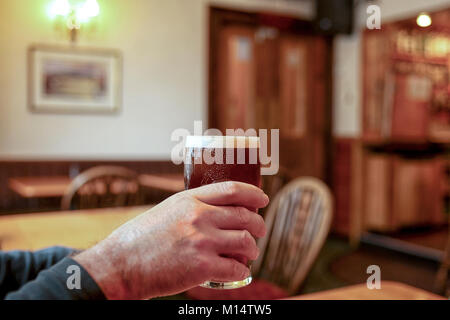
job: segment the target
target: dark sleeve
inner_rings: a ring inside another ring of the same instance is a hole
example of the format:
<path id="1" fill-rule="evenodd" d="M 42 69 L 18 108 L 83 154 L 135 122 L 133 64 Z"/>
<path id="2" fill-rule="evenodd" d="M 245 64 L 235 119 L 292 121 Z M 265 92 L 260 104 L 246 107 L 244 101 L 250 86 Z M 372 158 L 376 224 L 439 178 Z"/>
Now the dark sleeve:
<path id="1" fill-rule="evenodd" d="M 74 249 L 59 247 L 54 247 L 34 252 L 16 251 L 4 252 L 0 252 L 0 299 L 6 299 L 101 299 L 105 298 L 101 290 L 81 265 L 67 256 L 75 252 Z M 67 285 L 71 273 L 67 271 L 70 266 L 75 266 L 79 267 L 81 289 L 69 289 Z"/>
<path id="2" fill-rule="evenodd" d="M 74 249 L 63 247 L 52 247 L 34 252 L 24 251 L 18 251 L 0 252 L 0 299 L 4 298 L 8 292 L 16 291 L 26 283 L 35 279 L 40 271 L 47 269 L 75 251 Z"/>
<path id="3" fill-rule="evenodd" d="M 104 300 L 106 299 L 100 288 L 84 268 L 73 259 L 66 257 L 55 265 L 46 270 L 40 272 L 35 280 L 28 282 L 17 291 L 6 295 L 6 300 Z M 78 277 L 79 282 L 73 278 Z"/>

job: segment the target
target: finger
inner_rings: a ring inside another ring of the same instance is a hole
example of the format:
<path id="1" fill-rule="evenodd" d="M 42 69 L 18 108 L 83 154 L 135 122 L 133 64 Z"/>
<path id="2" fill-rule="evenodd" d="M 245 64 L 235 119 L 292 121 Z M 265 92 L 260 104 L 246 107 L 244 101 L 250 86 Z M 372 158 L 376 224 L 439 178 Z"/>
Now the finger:
<path id="1" fill-rule="evenodd" d="M 254 237 L 262 237 L 265 235 L 266 231 L 264 220 L 260 215 L 243 207 L 221 206 L 223 207 L 215 207 L 216 209 L 210 211 L 212 212 L 209 217 L 214 225 L 220 229 L 227 230 L 246 230 L 250 232 Z"/>
<path id="2" fill-rule="evenodd" d="M 269 198 L 262 190 L 255 186 L 241 182 L 229 181 L 225 182 L 215 183 L 186 191 L 201 201 L 211 205 L 232 206 L 243 206 L 249 208 L 264 208 L 269 202 Z"/>
<path id="3" fill-rule="evenodd" d="M 224 282 L 235 281 L 239 281 L 244 279 L 250 276 L 250 271 L 248 267 L 234 259 L 230 258 L 222 257 L 218 256 L 213 259 L 212 263 L 214 266 L 212 272 L 211 278 L 213 281 Z"/>
<path id="4" fill-rule="evenodd" d="M 216 230 L 214 250 L 220 255 L 233 256 L 238 256 L 248 258 L 242 261 L 249 260 L 254 260 L 258 257 L 259 251 L 255 240 L 248 231 L 244 230 L 243 231 L 239 230 Z"/>

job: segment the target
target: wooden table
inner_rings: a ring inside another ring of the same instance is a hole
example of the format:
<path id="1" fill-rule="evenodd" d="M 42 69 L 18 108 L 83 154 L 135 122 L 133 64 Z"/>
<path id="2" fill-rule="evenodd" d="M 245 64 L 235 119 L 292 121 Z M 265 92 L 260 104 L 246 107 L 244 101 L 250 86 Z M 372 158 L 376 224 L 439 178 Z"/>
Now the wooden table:
<path id="1" fill-rule="evenodd" d="M 15 249 L 28 250 L 35 250 L 50 246 L 59 245 L 82 249 L 90 247 L 107 236 L 115 229 L 122 224 L 149 209 L 151 207 L 147 206 L 145 207 L 132 207 L 70 211 L 64 211 L 45 213 L 39 213 L 16 215 L 0 216 L 0 246 L 1 250 L 11 250 Z"/>
<path id="2" fill-rule="evenodd" d="M 9 188 L 25 198 L 35 198 L 58 197 L 62 197 L 64 194 L 71 181 L 70 177 L 64 176 L 50 176 L 46 177 L 15 177 L 9 179 Z M 143 174 L 138 177 L 139 181 L 142 186 L 163 191 L 176 193 L 184 190 L 184 178 L 183 174 Z"/>
<path id="3" fill-rule="evenodd" d="M 62 197 L 66 189 L 70 183 L 71 179 L 66 176 L 51 176 L 49 177 L 18 177 L 9 179 L 9 187 L 14 191 L 23 197 L 28 198 Z"/>
<path id="4" fill-rule="evenodd" d="M 367 288 L 366 283 L 362 284 L 335 289 L 309 294 L 292 297 L 288 299 L 295 300 L 445 300 L 445 298 L 424 290 L 407 285 L 402 283 L 390 281 L 382 281 L 380 290 L 375 289 L 371 290 Z"/>

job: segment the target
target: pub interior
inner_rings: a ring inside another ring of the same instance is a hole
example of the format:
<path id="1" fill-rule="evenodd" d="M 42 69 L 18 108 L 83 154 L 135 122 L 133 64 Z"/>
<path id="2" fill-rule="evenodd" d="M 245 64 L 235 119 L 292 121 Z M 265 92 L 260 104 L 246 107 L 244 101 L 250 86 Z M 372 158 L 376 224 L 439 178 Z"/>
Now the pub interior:
<path id="1" fill-rule="evenodd" d="M 173 160 L 182 135 L 200 135 L 211 127 L 225 134 L 227 129 L 268 130 L 277 173 L 262 176 L 262 188 L 270 199 L 270 205 L 258 212 L 264 217 L 268 233 L 257 242 L 261 253 L 252 266 L 253 283 L 235 290 L 218 290 L 196 287 L 170 297 L 178 299 L 445 299 L 450 297 L 450 0 L 43 0 L 0 0 L 0 253 L 15 250 L 33 251 L 54 246 L 87 249 L 109 235 L 113 230 L 185 188 L 183 163 Z"/>

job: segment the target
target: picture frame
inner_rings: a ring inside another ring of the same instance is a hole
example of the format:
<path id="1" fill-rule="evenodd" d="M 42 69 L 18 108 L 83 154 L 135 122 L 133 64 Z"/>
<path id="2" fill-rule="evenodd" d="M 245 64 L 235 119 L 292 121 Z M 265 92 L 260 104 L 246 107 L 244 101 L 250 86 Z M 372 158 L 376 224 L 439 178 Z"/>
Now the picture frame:
<path id="1" fill-rule="evenodd" d="M 119 51 L 110 49 L 92 49 L 86 48 L 38 45 L 32 45 L 28 51 L 28 103 L 30 112 L 45 113 L 74 113 L 78 114 L 89 113 L 117 113 L 121 110 L 122 88 L 122 57 Z"/>

